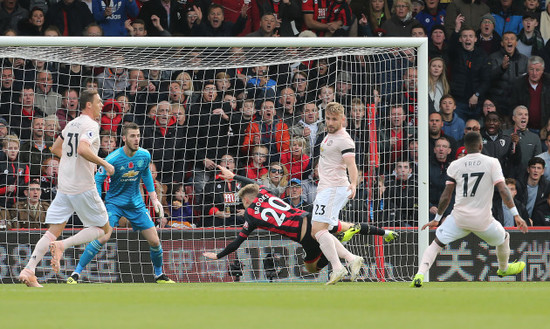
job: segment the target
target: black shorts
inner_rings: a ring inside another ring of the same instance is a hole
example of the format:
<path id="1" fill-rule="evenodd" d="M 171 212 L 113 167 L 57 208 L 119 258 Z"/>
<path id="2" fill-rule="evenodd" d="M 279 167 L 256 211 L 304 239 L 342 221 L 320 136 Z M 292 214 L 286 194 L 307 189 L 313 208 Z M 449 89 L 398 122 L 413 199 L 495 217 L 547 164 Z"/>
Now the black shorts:
<path id="1" fill-rule="evenodd" d="M 317 268 L 320 269 L 324 268 L 328 263 L 328 261 L 323 254 L 320 248 L 318 241 L 313 238 L 311 234 L 312 225 L 311 224 L 311 214 L 308 214 L 303 220 L 307 221 L 307 229 L 305 234 L 303 238 L 300 242 L 306 254 L 304 261 L 306 263 L 313 263 L 317 262 Z"/>

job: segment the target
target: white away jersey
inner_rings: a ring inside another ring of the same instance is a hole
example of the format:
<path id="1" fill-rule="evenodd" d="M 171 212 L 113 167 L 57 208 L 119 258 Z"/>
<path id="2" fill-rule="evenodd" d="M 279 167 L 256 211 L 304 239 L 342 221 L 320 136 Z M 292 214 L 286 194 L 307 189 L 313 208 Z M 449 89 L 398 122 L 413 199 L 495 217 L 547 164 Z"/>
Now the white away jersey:
<path id="1" fill-rule="evenodd" d="M 484 231 L 491 223 L 493 219 L 491 210 L 494 191 L 494 185 L 504 180 L 502 169 L 498 160 L 480 153 L 473 153 L 452 162 L 447 170 L 447 174 L 452 181 L 456 182 L 455 197 L 455 203 L 452 213 L 456 220 L 456 224 L 461 228 L 474 231 Z"/>
<path id="2" fill-rule="evenodd" d="M 62 133 L 63 142 L 62 149 L 62 155 L 59 166 L 59 176 L 58 191 L 71 195 L 78 194 L 95 188 L 94 174 L 96 169 L 96 164 L 88 161 L 78 155 L 77 151 L 79 143 L 88 143 L 97 156 L 100 144 L 99 131 L 99 124 L 90 117 L 86 115 L 82 115 L 68 123 Z"/>
<path id="3" fill-rule="evenodd" d="M 332 134 L 328 133 L 321 144 L 319 166 L 319 179 L 318 192 L 329 187 L 336 187 L 347 186 L 350 184 L 347 173 L 347 168 L 344 161 L 344 157 L 355 157 L 355 144 L 353 140 L 344 128 L 343 128 Z"/>

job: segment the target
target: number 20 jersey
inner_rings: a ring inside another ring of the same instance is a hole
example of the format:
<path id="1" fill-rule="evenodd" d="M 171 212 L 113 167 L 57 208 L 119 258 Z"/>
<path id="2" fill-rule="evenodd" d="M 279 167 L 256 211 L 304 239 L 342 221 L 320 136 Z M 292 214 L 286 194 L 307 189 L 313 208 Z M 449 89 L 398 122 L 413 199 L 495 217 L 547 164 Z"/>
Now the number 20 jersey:
<path id="1" fill-rule="evenodd" d="M 62 156 L 59 165 L 59 172 L 58 191 L 70 195 L 79 194 L 95 188 L 95 184 L 94 175 L 96 168 L 95 164 L 86 160 L 81 156 L 79 156 L 77 151 L 79 143 L 88 143 L 93 151 L 97 156 L 100 144 L 99 133 L 99 124 L 87 115 L 82 115 L 67 124 L 60 137 L 63 139 L 62 152 Z"/>
<path id="2" fill-rule="evenodd" d="M 455 218 L 457 226 L 464 229 L 475 231 L 484 231 L 491 224 L 493 220 L 491 208 L 494 191 L 494 185 L 501 181 L 503 182 L 504 178 L 500 164 L 498 159 L 487 156 L 480 153 L 472 153 L 460 159 L 453 161 L 447 169 L 447 174 L 449 177 L 448 183 L 456 183 L 455 198 L 455 204 L 451 214 Z"/>
<path id="3" fill-rule="evenodd" d="M 301 233 L 302 221 L 307 219 L 308 212 L 292 207 L 284 201 L 268 192 L 263 186 L 260 186 L 260 191 L 257 197 L 254 201 L 245 211 L 245 223 L 239 235 L 247 239 L 251 232 L 258 228 L 270 231 L 287 237 L 294 241 L 299 242 Z"/>

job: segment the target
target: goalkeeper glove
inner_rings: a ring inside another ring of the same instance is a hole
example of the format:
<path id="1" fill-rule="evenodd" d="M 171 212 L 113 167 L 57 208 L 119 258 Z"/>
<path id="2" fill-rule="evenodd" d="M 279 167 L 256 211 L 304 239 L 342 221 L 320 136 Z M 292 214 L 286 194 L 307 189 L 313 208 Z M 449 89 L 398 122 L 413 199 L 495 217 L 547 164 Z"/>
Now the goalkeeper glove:
<path id="1" fill-rule="evenodd" d="M 153 200 L 152 202 L 155 212 L 160 218 L 164 218 L 164 210 L 162 205 L 161 202 L 156 199 L 157 200 Z"/>

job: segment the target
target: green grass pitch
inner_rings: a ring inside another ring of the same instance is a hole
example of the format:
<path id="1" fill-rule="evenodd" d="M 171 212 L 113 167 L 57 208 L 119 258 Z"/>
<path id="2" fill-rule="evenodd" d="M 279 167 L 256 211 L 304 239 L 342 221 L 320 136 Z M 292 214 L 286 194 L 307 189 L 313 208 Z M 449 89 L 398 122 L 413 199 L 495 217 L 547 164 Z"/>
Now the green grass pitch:
<path id="1" fill-rule="evenodd" d="M 341 283 L 328 287 L 318 283 L 215 283 L 166 285 L 148 284 L 80 284 L 76 285 L 48 284 L 42 289 L 30 289 L 21 284 L 0 284 L 0 328 L 68 328 L 73 329 L 149 328 L 153 329 L 176 328 L 188 329 L 203 328 L 257 328 L 261 329 L 316 328 L 473 328 L 547 328 L 550 322 L 550 282 L 502 282 L 426 283 L 422 289 L 409 288 L 407 283 Z"/>

